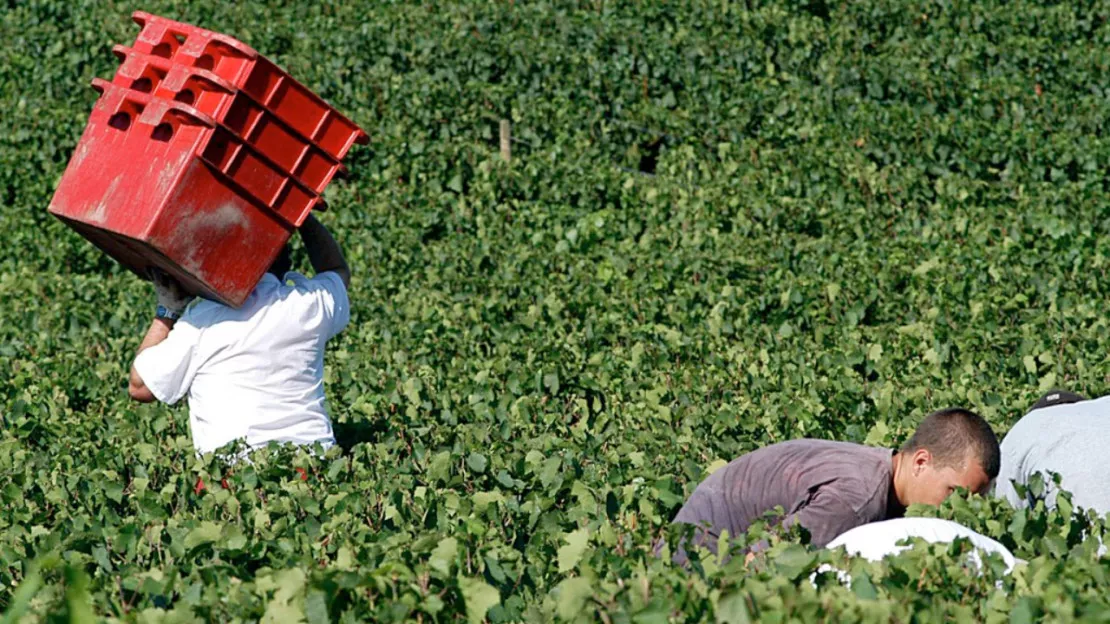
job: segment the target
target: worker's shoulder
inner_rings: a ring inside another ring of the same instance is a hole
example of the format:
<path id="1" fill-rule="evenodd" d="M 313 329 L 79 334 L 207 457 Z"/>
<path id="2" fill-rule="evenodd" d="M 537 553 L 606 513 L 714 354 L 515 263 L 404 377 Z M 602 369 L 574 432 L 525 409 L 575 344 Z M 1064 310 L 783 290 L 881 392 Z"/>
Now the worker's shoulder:
<path id="1" fill-rule="evenodd" d="M 311 278 L 299 272 L 291 271 L 285 274 L 283 284 L 290 288 L 303 292 L 320 291 L 326 291 L 334 295 L 346 294 L 346 287 L 341 277 L 333 271 L 326 271 L 317 274 Z"/>
<path id="2" fill-rule="evenodd" d="M 1110 396 L 1104 396 L 1095 399 L 1049 406 L 1030 411 L 1015 422 L 1004 437 L 1003 442 L 1023 437 L 1034 437 L 1039 439 L 1045 436 L 1066 435 L 1078 430 L 1088 430 L 1094 433 L 1103 433 L 1110 434 L 1110 427 L 1106 427 L 1110 414 Z"/>
<path id="3" fill-rule="evenodd" d="M 849 442 L 815 439 L 796 439 L 773 444 L 753 451 L 734 460 L 729 467 L 746 470 L 758 466 L 768 470 L 781 470 L 788 466 L 794 466 L 801 470 L 817 469 L 825 477 L 833 479 L 847 479 L 864 475 L 880 474 L 883 467 L 890 465 L 891 449 L 871 447 Z"/>
<path id="4" fill-rule="evenodd" d="M 940 541 L 949 542 L 961 537 L 989 539 L 967 527 L 951 520 L 920 517 L 896 518 L 866 523 L 847 531 L 828 544 L 830 548 L 851 543 L 855 540 L 880 540 L 892 543 L 909 538 L 917 537 L 931 541 Z"/>
<path id="5" fill-rule="evenodd" d="M 798 438 L 772 444 L 767 447 L 780 446 L 786 447 L 789 446 L 807 446 L 817 448 L 848 448 L 852 447 L 859 448 L 871 448 L 854 442 L 813 438 Z"/>
<path id="6" fill-rule="evenodd" d="M 776 443 L 758 450 L 761 451 L 799 453 L 810 455 L 839 455 L 856 456 L 867 459 L 877 459 L 889 458 L 891 451 L 885 448 L 867 446 L 852 442 L 818 439 L 803 438 Z"/>
<path id="7" fill-rule="evenodd" d="M 281 297 L 282 282 L 270 273 L 266 273 L 245 301 L 238 307 L 233 307 L 220 302 L 202 298 L 195 299 L 186 310 L 182 320 L 199 328 L 205 328 L 226 321 L 242 321 L 252 318 L 261 310 L 271 305 Z"/>
<path id="8" fill-rule="evenodd" d="M 197 298 L 187 307 L 182 317 L 182 321 L 198 328 L 204 328 L 226 317 L 229 313 L 233 313 L 235 309 L 218 302 L 201 298 Z"/>

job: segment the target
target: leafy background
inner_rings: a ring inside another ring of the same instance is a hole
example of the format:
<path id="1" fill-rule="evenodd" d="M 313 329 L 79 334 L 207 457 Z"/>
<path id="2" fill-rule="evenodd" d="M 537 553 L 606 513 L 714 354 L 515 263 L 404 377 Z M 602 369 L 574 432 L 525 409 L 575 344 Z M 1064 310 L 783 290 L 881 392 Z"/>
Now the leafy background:
<path id="1" fill-rule="evenodd" d="M 750 570 L 703 560 L 684 572 L 650 554 L 683 499 L 714 464 L 763 445 L 802 436 L 897 445 L 926 412 L 949 405 L 972 406 L 1002 432 L 1046 389 L 1059 386 L 1097 396 L 1107 384 L 1107 214 L 1110 6 L 1103 2 L 591 2 L 149 2 L 5 1 L 0 27 L 0 232 L 0 557 L 0 605 L 10 617 L 167 621 L 530 621 L 559 618 L 618 622 L 790 620 L 899 621 L 921 617 L 1024 621 L 1107 617 L 1110 565 L 1093 554 L 1102 522 L 1069 507 L 1015 512 L 997 501 L 958 498 L 939 510 L 1005 542 L 1030 564 L 1012 577 L 969 575 L 950 547 L 919 548 L 881 567 L 856 562 L 853 588 L 806 580 L 820 562 L 845 562 L 787 536 Z M 344 447 L 320 459 L 281 450 L 234 469 L 192 455 L 185 408 L 132 405 L 125 392 L 126 371 L 152 310 L 151 290 L 45 212 L 95 98 L 88 81 L 115 71 L 110 44 L 133 40 L 136 7 L 231 34 L 267 54 L 371 132 L 373 142 L 350 156 L 350 180 L 330 186 L 325 222 L 343 243 L 354 271 L 352 323 L 327 353 L 329 406 Z M 497 124 L 504 117 L 514 124 L 513 161 L 506 165 L 497 154 Z"/>

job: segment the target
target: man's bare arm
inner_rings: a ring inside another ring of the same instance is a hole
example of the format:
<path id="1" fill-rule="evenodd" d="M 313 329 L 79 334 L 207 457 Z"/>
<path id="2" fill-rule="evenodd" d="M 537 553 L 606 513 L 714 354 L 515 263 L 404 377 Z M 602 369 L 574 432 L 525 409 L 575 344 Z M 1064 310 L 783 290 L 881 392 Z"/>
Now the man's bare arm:
<path id="1" fill-rule="evenodd" d="M 155 268 L 149 271 L 159 307 L 156 317 L 152 322 L 136 354 L 136 358 L 145 350 L 163 342 L 168 337 L 170 332 L 192 298 L 177 281 L 161 270 Z M 134 400 L 146 403 L 155 401 L 156 398 L 146 385 L 136 369 L 133 360 L 129 377 L 129 394 Z"/>
<path id="2" fill-rule="evenodd" d="M 338 274 L 347 287 L 350 283 L 350 271 L 340 247 L 325 226 L 318 221 L 311 213 L 301 226 L 299 231 L 313 269 L 317 274 L 327 271 L 332 271 Z"/>
<path id="3" fill-rule="evenodd" d="M 145 350 L 162 342 L 167 338 L 176 321 L 171 319 L 158 318 L 154 319 L 136 353 L 136 357 Z M 157 399 L 147 387 L 137 371 L 133 361 L 130 371 L 129 388 L 129 393 L 132 399 L 145 403 L 153 402 Z"/>

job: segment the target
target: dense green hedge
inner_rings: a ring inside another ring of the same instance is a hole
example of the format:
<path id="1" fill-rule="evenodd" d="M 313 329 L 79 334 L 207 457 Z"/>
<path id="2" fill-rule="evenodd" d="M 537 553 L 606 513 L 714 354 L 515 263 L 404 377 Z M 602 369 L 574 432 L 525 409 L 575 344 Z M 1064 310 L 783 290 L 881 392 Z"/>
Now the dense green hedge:
<path id="1" fill-rule="evenodd" d="M 110 44 L 134 38 L 130 4 L 5 0 L 0 29 L 0 411 L 0 608 L 38 620 L 50 613 L 149 621 L 468 619 L 497 622 L 581 617 L 609 622 L 834 620 L 907 621 L 911 616 L 1023 621 L 1110 617 L 1110 565 L 1093 554 L 1102 525 L 1070 510 L 1015 512 L 996 501 L 958 499 L 941 511 L 1003 541 L 1031 563 L 1012 577 L 971 578 L 944 548 L 918 549 L 886 566 L 857 565 L 853 589 L 804 580 L 829 555 L 784 541 L 750 571 L 702 562 L 691 574 L 651 557 L 650 546 L 711 464 L 771 442 L 805 436 L 897 444 L 927 411 L 953 404 L 976 408 L 1003 432 L 1046 387 L 1101 394 L 1110 378 L 1107 255 L 1109 5 L 1103 2 L 604 2 L 154 2 L 141 8 L 230 33 L 269 55 L 368 129 L 374 141 L 352 153 L 350 180 L 330 187 L 328 223 L 346 247 L 355 275 L 352 323 L 327 355 L 330 406 L 344 445 L 321 460 L 281 453 L 238 468 L 221 488 L 222 464 L 192 458 L 185 409 L 130 404 L 124 375 L 153 305 L 151 291 L 45 212 L 95 97 L 87 82 L 114 70 Z M 513 121 L 513 163 L 497 156 L 497 124 Z M 308 467 L 310 481 L 296 479 L 292 466 Z M 195 496 L 198 475 L 213 487 Z"/>

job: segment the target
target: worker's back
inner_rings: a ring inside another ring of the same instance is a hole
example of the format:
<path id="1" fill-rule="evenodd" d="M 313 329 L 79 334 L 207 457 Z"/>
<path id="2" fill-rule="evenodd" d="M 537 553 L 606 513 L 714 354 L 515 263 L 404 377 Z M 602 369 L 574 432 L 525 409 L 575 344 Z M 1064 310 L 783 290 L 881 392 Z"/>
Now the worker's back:
<path id="1" fill-rule="evenodd" d="M 843 533 L 829 543 L 826 548 L 832 549 L 843 547 L 851 554 L 863 557 L 872 561 L 879 561 L 888 556 L 894 555 L 913 547 L 913 539 L 920 539 L 930 543 L 950 543 L 958 539 L 966 539 L 975 550 L 999 555 L 1005 563 L 1007 573 L 1013 570 L 1016 561 L 1012 553 L 1000 543 L 967 527 L 946 519 L 916 517 L 892 519 L 864 524 Z M 982 570 L 982 558 L 974 551 L 968 558 L 978 571 Z"/>
<path id="2" fill-rule="evenodd" d="M 1100 514 L 1110 512 L 1110 482 L 1106 480 L 1105 455 L 1110 438 L 1110 395 L 1098 399 L 1050 406 L 1033 410 L 1020 419 L 1007 434 L 1001 444 L 1002 460 L 1001 471 L 996 484 L 996 493 L 1006 498 L 1015 506 L 1026 506 L 1030 500 L 1018 496 L 1010 480 L 1026 486 L 1034 474 L 1053 472 L 1061 475 L 1063 489 L 1072 493 L 1073 503 L 1081 507 L 1094 509 Z M 1046 491 L 1045 502 L 1050 507 L 1055 505 L 1055 488 L 1050 477 L 1045 476 Z"/>
<path id="3" fill-rule="evenodd" d="M 311 279 L 297 273 L 287 273 L 283 282 L 268 273 L 238 310 L 204 299 L 191 305 L 165 341 L 140 353 L 135 364 L 147 386 L 159 400 L 172 404 L 188 394 L 194 443 L 199 452 L 208 452 L 241 437 L 252 447 L 274 441 L 332 444 L 334 439 L 324 400 L 323 361 L 325 343 L 343 329 L 349 320 L 349 305 L 343 280 L 334 272 L 325 272 Z"/>
<path id="4" fill-rule="evenodd" d="M 892 485 L 892 450 L 836 441 L 802 439 L 783 442 L 759 449 L 735 459 L 706 478 L 696 489 L 675 517 L 675 521 L 701 527 L 693 542 L 716 552 L 716 542 L 723 530 L 733 538 L 747 531 L 752 523 L 780 506 L 788 523 L 799 522 L 809 531 L 814 544 L 822 546 L 841 532 L 863 523 L 887 517 Z M 684 544 L 679 544 L 674 556 L 675 562 L 684 563 L 687 558 Z"/>

